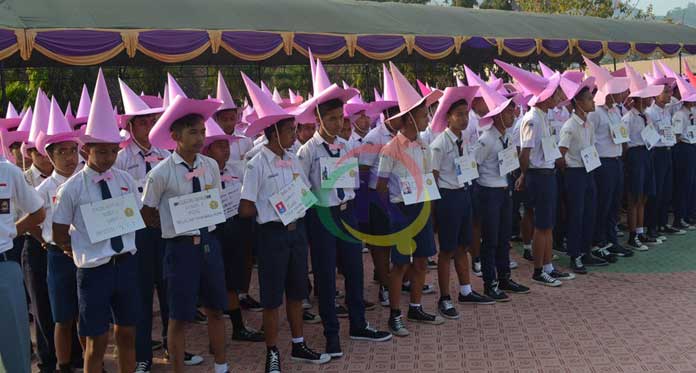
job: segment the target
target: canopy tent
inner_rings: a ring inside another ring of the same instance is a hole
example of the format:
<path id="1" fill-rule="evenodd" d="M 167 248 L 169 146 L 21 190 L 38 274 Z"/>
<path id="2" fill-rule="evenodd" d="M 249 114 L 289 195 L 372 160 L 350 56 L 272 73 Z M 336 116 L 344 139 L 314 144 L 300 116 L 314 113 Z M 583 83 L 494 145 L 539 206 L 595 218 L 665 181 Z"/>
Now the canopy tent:
<path id="1" fill-rule="evenodd" d="M 593 58 L 608 54 L 620 59 L 632 52 L 649 55 L 658 50 L 669 56 L 682 52 L 696 53 L 696 29 L 667 23 L 626 21 L 586 17 L 390 3 L 382 3 L 345 0 L 79 0 L 5 0 L 0 6 L 0 60 L 7 66 L 87 65 L 108 64 L 166 63 L 227 64 L 257 62 L 268 64 L 306 63 L 307 49 L 323 60 L 341 63 L 360 63 L 370 60 L 432 60 L 458 62 L 498 58 L 579 58 L 580 54 Z"/>

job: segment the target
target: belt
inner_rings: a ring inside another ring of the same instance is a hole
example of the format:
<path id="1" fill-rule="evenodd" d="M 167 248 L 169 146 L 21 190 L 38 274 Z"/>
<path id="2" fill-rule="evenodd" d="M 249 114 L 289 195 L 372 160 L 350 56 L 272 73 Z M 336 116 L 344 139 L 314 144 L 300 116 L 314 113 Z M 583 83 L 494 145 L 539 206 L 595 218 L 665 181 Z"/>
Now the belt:
<path id="1" fill-rule="evenodd" d="M 671 151 L 671 147 L 666 147 L 666 146 L 664 147 L 654 147 L 653 149 L 656 151 L 662 151 L 664 152 Z"/>
<path id="2" fill-rule="evenodd" d="M 621 159 L 620 155 L 615 157 L 600 157 L 600 160 L 613 160 L 620 161 Z"/>
<path id="3" fill-rule="evenodd" d="M 336 206 L 331 206 L 330 209 L 334 211 L 338 210 L 339 211 L 346 211 L 349 206 L 349 201 L 348 201 Z"/>
<path id="4" fill-rule="evenodd" d="M 295 231 L 300 223 L 303 222 L 304 218 L 301 218 L 287 225 L 287 226 L 280 222 L 270 222 L 262 224 L 260 224 L 260 227 L 267 229 L 282 231 L 292 232 Z"/>
<path id="5" fill-rule="evenodd" d="M 505 191 L 509 189 L 509 186 L 501 187 L 493 187 L 481 186 L 480 184 L 480 188 L 484 190 L 490 190 L 501 191 Z"/>
<path id="6" fill-rule="evenodd" d="M 129 258 L 133 255 L 129 252 L 127 252 L 127 253 L 115 255 L 110 258 L 109 264 L 117 265 L 121 263 L 123 261 Z"/>
<path id="7" fill-rule="evenodd" d="M 555 175 L 556 171 L 555 169 L 539 168 L 531 168 L 527 170 L 527 173 L 531 174 L 540 175 Z"/>
<path id="8" fill-rule="evenodd" d="M 59 253 L 63 253 L 63 250 L 58 247 L 58 246 L 51 244 L 47 244 L 46 249 L 49 251 L 51 251 Z"/>
<path id="9" fill-rule="evenodd" d="M 179 236 L 167 239 L 166 240 L 177 243 L 185 243 L 195 245 L 200 245 L 202 241 L 201 237 L 200 235 L 196 235 L 194 236 Z"/>

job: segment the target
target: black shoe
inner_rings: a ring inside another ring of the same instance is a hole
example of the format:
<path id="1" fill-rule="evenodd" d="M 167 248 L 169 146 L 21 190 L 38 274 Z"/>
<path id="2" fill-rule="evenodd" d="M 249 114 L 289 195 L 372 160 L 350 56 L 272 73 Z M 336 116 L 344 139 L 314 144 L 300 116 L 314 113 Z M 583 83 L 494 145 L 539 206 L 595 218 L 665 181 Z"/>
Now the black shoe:
<path id="1" fill-rule="evenodd" d="M 640 240 L 640 236 L 638 235 L 631 235 L 628 240 L 627 243 L 628 248 L 635 251 L 647 251 L 648 247 Z"/>
<path id="2" fill-rule="evenodd" d="M 201 356 L 189 353 L 190 352 L 184 352 L 184 364 L 187 366 L 193 366 L 201 364 L 204 360 Z M 164 356 L 167 361 L 170 357 L 167 349 L 165 347 L 164 352 Z"/>
<path id="3" fill-rule="evenodd" d="M 400 310 L 396 315 L 390 315 L 388 322 L 389 329 L 393 335 L 402 337 L 410 334 L 408 330 L 405 326 L 403 320 Z"/>
<path id="4" fill-rule="evenodd" d="M 480 258 L 474 258 L 472 261 L 472 272 L 475 276 L 480 277 L 482 276 L 482 267 L 481 263 Z"/>
<path id="5" fill-rule="evenodd" d="M 323 364 L 329 362 L 332 358 L 327 354 L 320 354 L 308 348 L 304 342 L 294 343 L 293 342 L 292 347 L 291 360 L 301 362 L 316 364 Z"/>
<path id="6" fill-rule="evenodd" d="M 659 233 L 673 235 L 682 235 L 686 234 L 686 230 L 676 229 L 672 226 L 673 227 L 668 226 L 664 226 L 659 229 Z"/>
<path id="7" fill-rule="evenodd" d="M 510 301 L 510 299 L 505 292 L 499 289 L 497 281 L 492 283 L 484 285 L 484 294 L 497 302 L 506 302 Z"/>
<path id="8" fill-rule="evenodd" d="M 658 240 L 654 237 L 649 235 L 641 234 L 640 233 L 637 237 L 641 243 L 645 244 L 646 245 L 653 246 L 661 244 L 662 242 Z"/>
<path id="9" fill-rule="evenodd" d="M 389 340 L 392 338 L 392 334 L 388 332 L 384 331 L 379 331 L 367 324 L 364 329 L 358 330 L 350 330 L 350 338 L 354 340 L 360 340 L 376 342 L 380 342 Z"/>
<path id="10" fill-rule="evenodd" d="M 276 347 L 272 347 L 272 348 L 267 350 L 266 362 L 265 373 L 281 373 L 281 365 L 280 361 L 279 352 Z"/>
<path id="11" fill-rule="evenodd" d="M 336 304 L 335 307 L 336 312 L 336 316 L 339 318 L 347 318 L 349 314 L 349 313 L 346 307 L 342 305 L 338 304 Z"/>
<path id="12" fill-rule="evenodd" d="M 428 269 L 437 269 L 437 265 L 438 265 L 436 261 L 429 259 L 428 260 L 427 265 Z"/>
<path id="13" fill-rule="evenodd" d="M 248 310 L 254 312 L 259 312 L 263 310 L 263 308 L 260 303 L 253 298 L 249 295 L 245 296 L 247 297 L 242 298 L 239 300 L 240 308 L 244 310 Z"/>
<path id="14" fill-rule="evenodd" d="M 628 231 L 628 226 L 624 224 L 618 224 L 617 226 L 617 230 L 622 231 Z"/>
<path id="15" fill-rule="evenodd" d="M 616 244 L 612 244 L 607 250 L 612 254 L 616 255 L 618 257 L 630 257 L 634 255 L 633 251 Z"/>
<path id="16" fill-rule="evenodd" d="M 523 258 L 527 260 L 528 261 L 534 261 L 534 256 L 533 258 L 532 250 L 526 249 L 525 249 L 523 253 Z"/>
<path id="17" fill-rule="evenodd" d="M 608 249 L 604 248 L 600 248 L 602 249 L 593 250 L 591 254 L 592 254 L 593 257 L 603 260 L 609 263 L 616 263 L 618 260 L 616 256 L 608 251 Z"/>
<path id="18" fill-rule="evenodd" d="M 307 310 L 303 310 L 303 322 L 307 324 L 316 324 L 321 322 L 321 317 L 315 314 L 314 314 Z"/>
<path id="19" fill-rule="evenodd" d="M 163 343 L 160 341 L 153 340 L 152 339 L 151 344 L 152 351 L 156 351 L 163 348 Z"/>
<path id="20" fill-rule="evenodd" d="M 434 292 L 434 288 L 429 284 L 424 284 L 422 289 L 422 293 L 423 295 L 430 294 Z M 409 283 L 407 284 L 402 284 L 402 293 L 410 293 L 411 289 L 411 284 Z"/>
<path id="21" fill-rule="evenodd" d="M 197 308 L 196 313 L 193 322 L 199 324 L 206 325 L 207 323 L 207 316 L 202 312 L 198 309 Z"/>
<path id="22" fill-rule="evenodd" d="M 533 275 L 532 279 L 536 282 L 543 285 L 553 287 L 557 287 L 562 285 L 561 281 L 553 277 L 549 274 L 543 271 L 537 275 Z"/>
<path id="23" fill-rule="evenodd" d="M 370 311 L 375 309 L 376 308 L 376 304 L 368 301 L 367 300 L 363 300 L 364 305 L 364 309 L 367 311 Z"/>
<path id="24" fill-rule="evenodd" d="M 647 236 L 647 237 L 651 238 L 655 240 L 660 244 L 667 240 L 667 237 L 654 231 L 648 231 Z"/>
<path id="25" fill-rule="evenodd" d="M 417 322 L 422 323 L 434 325 L 441 325 L 445 321 L 439 316 L 427 313 L 423 310 L 422 306 L 415 307 L 409 306 L 407 317 L 409 321 Z"/>
<path id="26" fill-rule="evenodd" d="M 595 266 L 605 266 L 609 264 L 606 260 L 600 258 L 593 255 L 589 255 L 585 254 L 581 256 L 582 263 L 586 266 L 592 267 Z"/>
<path id="27" fill-rule="evenodd" d="M 152 368 L 152 362 L 150 361 L 144 361 L 140 362 L 137 362 L 136 365 L 135 373 L 150 373 Z"/>
<path id="28" fill-rule="evenodd" d="M 571 273 L 562 272 L 557 270 L 558 269 L 554 269 L 549 275 L 554 278 L 560 280 L 571 280 L 575 279 L 575 275 Z"/>
<path id="29" fill-rule="evenodd" d="M 340 290 L 336 290 L 335 294 L 335 298 L 337 299 L 341 299 L 345 297 L 345 293 L 344 292 Z"/>
<path id="30" fill-rule="evenodd" d="M 256 342 L 262 342 L 265 340 L 265 336 L 263 332 L 255 331 L 256 330 L 251 330 L 245 327 L 239 329 L 233 329 L 232 339 L 237 341 Z"/>
<path id="31" fill-rule="evenodd" d="M 587 274 L 587 270 L 583 263 L 582 259 L 582 255 L 577 257 L 571 257 L 570 260 L 570 267 L 573 272 L 577 274 Z"/>
<path id="32" fill-rule="evenodd" d="M 325 354 L 329 355 L 332 359 L 335 358 L 339 358 L 343 356 L 343 353 L 340 344 L 340 340 L 338 336 L 333 337 L 328 337 L 326 343 Z"/>
<path id="33" fill-rule="evenodd" d="M 438 311 L 441 316 L 445 318 L 454 320 L 455 319 L 459 319 L 460 316 L 457 310 L 452 303 L 450 296 L 446 296 L 441 298 L 438 302 Z"/>
<path id="34" fill-rule="evenodd" d="M 458 298 L 458 303 L 463 304 L 469 304 L 490 305 L 495 304 L 495 300 L 494 300 L 489 297 L 485 295 L 480 294 L 472 290 L 469 294 L 465 295 L 459 293 Z"/>
<path id="35" fill-rule="evenodd" d="M 502 290 L 510 293 L 517 294 L 526 294 L 530 292 L 529 288 L 516 282 L 510 278 L 503 278 L 499 280 L 498 287 Z"/>

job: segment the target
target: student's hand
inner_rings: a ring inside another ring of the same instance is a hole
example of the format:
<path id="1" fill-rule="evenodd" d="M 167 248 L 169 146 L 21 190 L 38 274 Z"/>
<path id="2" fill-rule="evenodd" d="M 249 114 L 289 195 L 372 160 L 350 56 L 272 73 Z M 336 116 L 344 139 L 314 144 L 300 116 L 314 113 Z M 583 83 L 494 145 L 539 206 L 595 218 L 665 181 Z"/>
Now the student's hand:
<path id="1" fill-rule="evenodd" d="M 66 247 L 62 247 L 63 253 L 67 256 L 71 258 L 73 258 L 73 254 L 71 246 L 64 246 Z"/>
<path id="2" fill-rule="evenodd" d="M 566 164 L 565 159 L 563 156 L 555 161 L 556 167 L 562 170 L 566 168 Z"/>
<path id="3" fill-rule="evenodd" d="M 522 191 L 524 190 L 525 182 L 525 175 L 523 172 L 517 179 L 515 182 L 515 191 Z"/>

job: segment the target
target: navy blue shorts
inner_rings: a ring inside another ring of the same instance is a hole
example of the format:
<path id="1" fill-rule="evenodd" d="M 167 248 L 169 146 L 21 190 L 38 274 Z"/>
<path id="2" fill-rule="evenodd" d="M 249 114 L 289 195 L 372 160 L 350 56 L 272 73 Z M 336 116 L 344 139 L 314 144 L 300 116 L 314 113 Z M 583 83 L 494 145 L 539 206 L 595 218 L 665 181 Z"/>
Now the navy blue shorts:
<path id="1" fill-rule="evenodd" d="M 394 216 L 390 219 L 392 231 L 397 234 L 397 238 L 402 245 L 393 245 L 391 251 L 391 260 L 393 264 L 401 265 L 411 263 L 411 257 L 422 258 L 426 258 L 436 254 L 432 221 L 429 213 L 425 216 L 420 216 L 425 204 L 421 203 L 410 205 L 400 203 L 395 205 L 400 213 L 400 216 Z"/>
<path id="2" fill-rule="evenodd" d="M 643 146 L 638 146 L 629 148 L 626 153 L 626 186 L 629 193 L 635 196 L 651 196 L 655 195 L 655 178 L 653 165 L 649 150 Z"/>
<path id="3" fill-rule="evenodd" d="M 474 181 L 472 184 L 470 191 L 471 209 L 472 221 L 480 222 L 482 214 L 480 203 L 480 197 L 479 195 L 481 187 Z"/>
<path id="4" fill-rule="evenodd" d="M 54 322 L 63 323 L 76 319 L 78 315 L 78 305 L 77 284 L 76 275 L 77 269 L 72 258 L 66 255 L 58 248 L 54 246 L 48 249 L 47 256 L 47 278 L 48 292 L 52 315 Z"/>
<path id="5" fill-rule="evenodd" d="M 214 233 L 221 246 L 224 266 L 225 283 L 227 291 L 243 291 L 246 287 L 247 270 L 246 261 L 246 250 L 249 238 L 253 240 L 252 229 L 252 222 L 248 219 L 241 219 L 238 214 L 224 223 L 218 224 Z"/>
<path id="6" fill-rule="evenodd" d="M 382 196 L 375 190 L 369 189 L 368 195 L 369 205 L 369 218 L 368 233 L 372 235 L 388 235 L 393 231 L 390 222 L 391 213 L 397 211 L 394 205 L 389 200 L 388 196 Z"/>
<path id="7" fill-rule="evenodd" d="M 527 191 L 527 197 L 528 207 L 532 208 L 534 212 L 534 227 L 538 229 L 552 229 L 556 221 L 558 195 L 557 176 L 550 170 L 543 170 L 529 169 L 526 175 L 525 182 L 525 188 Z"/>
<path id="8" fill-rule="evenodd" d="M 79 335 L 87 337 L 96 337 L 108 332 L 110 321 L 119 326 L 135 326 L 138 319 L 140 306 L 140 296 L 138 292 L 138 279 L 137 258 L 128 252 L 114 257 L 110 262 L 94 268 L 77 268 L 77 277 L 79 309 Z"/>
<path id="9" fill-rule="evenodd" d="M 257 245 L 258 249 L 258 274 L 260 290 L 260 303 L 264 309 L 273 309 L 283 305 L 283 293 L 289 299 L 299 301 L 308 297 L 307 277 L 308 273 L 308 255 L 307 232 L 303 218 L 296 223 L 295 229 L 291 231 L 280 223 L 274 222 L 258 225 Z"/>
<path id="10" fill-rule="evenodd" d="M 200 297 L 200 304 L 204 307 L 212 310 L 223 311 L 227 309 L 227 299 L 224 275 L 224 266 L 220 246 L 216 238 L 211 234 L 204 234 L 200 245 L 194 245 L 190 237 L 179 237 L 172 239 L 166 239 L 164 259 L 164 276 L 168 290 L 168 300 L 171 319 L 182 321 L 192 321 L 196 313 L 196 309 Z"/>
<path id="11" fill-rule="evenodd" d="M 438 236 L 439 250 L 447 252 L 451 252 L 462 246 L 466 246 L 470 244 L 472 235 L 472 202 L 469 188 L 462 188 L 458 189 L 440 189 L 441 200 L 436 201 L 435 217 L 438 223 Z"/>

